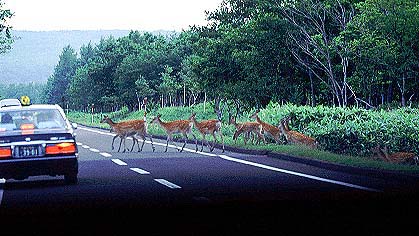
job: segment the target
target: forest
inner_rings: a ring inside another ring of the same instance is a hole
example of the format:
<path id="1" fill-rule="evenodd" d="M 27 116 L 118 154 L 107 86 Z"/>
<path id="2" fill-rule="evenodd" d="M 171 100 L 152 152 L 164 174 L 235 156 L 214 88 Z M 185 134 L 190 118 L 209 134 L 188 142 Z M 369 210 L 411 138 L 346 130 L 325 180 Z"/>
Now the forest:
<path id="1" fill-rule="evenodd" d="M 204 26 L 191 26 L 188 30 L 168 35 L 155 35 L 147 32 L 131 31 L 127 36 L 102 38 L 99 43 L 83 45 L 78 52 L 69 45 L 63 48 L 59 60 L 41 93 L 39 100 L 46 103 L 55 103 L 74 111 L 108 113 L 137 111 L 144 108 L 144 102 L 147 97 L 147 110 L 153 112 L 163 108 L 204 106 L 210 102 L 219 118 L 228 124 L 230 114 L 247 121 L 248 114 L 256 109 L 261 109 L 261 119 L 275 125 L 281 117 L 292 115 L 295 119 L 292 128 L 316 138 L 322 149 L 338 153 L 363 156 L 371 154 L 371 149 L 377 145 L 389 145 L 392 151 L 413 151 L 418 153 L 419 141 L 418 105 L 419 97 L 419 4 L 416 0 L 225 0 L 214 12 L 206 12 L 208 24 Z"/>
<path id="2" fill-rule="evenodd" d="M 198 27 L 193 25 L 189 30 L 167 36 L 162 36 L 132 31 L 126 36 L 118 38 L 104 38 L 97 44 L 84 44 L 78 53 L 69 46 L 64 48 L 53 73 L 48 80 L 45 92 L 45 101 L 51 103 L 65 103 L 75 110 L 85 109 L 92 104 L 103 111 L 111 111 L 126 106 L 131 110 L 136 110 L 145 96 L 150 103 L 162 106 L 175 106 L 195 104 L 206 100 L 215 101 L 227 101 L 242 109 L 265 107 L 271 102 L 286 102 L 297 104 L 315 106 L 319 104 L 331 106 L 375 108 L 381 106 L 410 106 L 418 102 L 419 42 L 419 3 L 415 0 L 305 0 L 301 1 L 255 0 L 226 0 L 213 12 L 207 12 L 208 25 Z"/>

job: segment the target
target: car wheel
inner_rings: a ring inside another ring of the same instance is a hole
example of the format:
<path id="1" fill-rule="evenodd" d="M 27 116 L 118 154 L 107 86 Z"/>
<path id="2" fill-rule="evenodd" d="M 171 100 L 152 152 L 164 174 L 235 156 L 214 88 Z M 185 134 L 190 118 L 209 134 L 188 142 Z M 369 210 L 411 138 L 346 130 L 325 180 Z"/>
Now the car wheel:
<path id="1" fill-rule="evenodd" d="M 78 180 L 77 174 L 68 174 L 64 175 L 64 180 L 66 184 L 75 184 L 79 181 Z"/>

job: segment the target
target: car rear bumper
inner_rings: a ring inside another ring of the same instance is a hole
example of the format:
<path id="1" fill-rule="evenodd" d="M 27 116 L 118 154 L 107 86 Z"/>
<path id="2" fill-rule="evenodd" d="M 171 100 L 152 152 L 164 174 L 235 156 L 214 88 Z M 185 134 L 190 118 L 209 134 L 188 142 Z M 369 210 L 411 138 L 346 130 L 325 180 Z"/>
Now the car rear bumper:
<path id="1" fill-rule="evenodd" d="M 78 171 L 78 161 L 77 156 L 62 156 L 58 157 L 45 157 L 25 159 L 20 159 L 0 160 L 0 178 L 9 179 L 24 179 L 30 176 L 49 175 L 53 176 L 58 175 L 77 175 Z"/>

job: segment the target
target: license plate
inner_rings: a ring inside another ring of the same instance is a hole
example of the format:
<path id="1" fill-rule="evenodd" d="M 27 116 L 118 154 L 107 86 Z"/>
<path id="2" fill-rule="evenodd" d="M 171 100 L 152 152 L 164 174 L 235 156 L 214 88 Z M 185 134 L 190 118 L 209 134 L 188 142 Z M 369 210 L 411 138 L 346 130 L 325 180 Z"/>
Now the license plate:
<path id="1" fill-rule="evenodd" d="M 17 150 L 18 151 L 16 156 L 17 158 L 21 158 L 34 157 L 39 156 L 39 146 L 35 146 L 37 145 L 33 146 L 19 146 Z"/>

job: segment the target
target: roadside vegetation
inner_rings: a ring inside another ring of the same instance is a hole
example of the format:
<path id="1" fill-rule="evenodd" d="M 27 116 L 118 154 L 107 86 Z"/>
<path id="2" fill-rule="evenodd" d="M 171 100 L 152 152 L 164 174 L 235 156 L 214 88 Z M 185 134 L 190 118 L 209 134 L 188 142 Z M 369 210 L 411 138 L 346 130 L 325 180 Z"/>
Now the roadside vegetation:
<path id="1" fill-rule="evenodd" d="M 277 144 L 271 139 L 267 138 L 268 144 L 244 144 L 242 134 L 238 139 L 236 144 L 232 138 L 236 128 L 229 123 L 228 107 L 226 107 L 222 117 L 222 131 L 224 135 L 226 145 L 231 146 L 256 150 L 265 150 L 295 156 L 308 158 L 346 165 L 378 169 L 402 171 L 408 173 L 419 173 L 419 166 L 403 164 L 393 164 L 374 157 L 371 149 L 377 145 L 388 146 L 391 152 L 406 151 L 411 151 L 418 154 L 419 140 L 419 110 L 408 108 L 389 110 L 382 110 L 374 111 L 362 109 L 318 106 L 314 107 L 308 106 L 298 106 L 291 104 L 282 105 L 275 103 L 271 103 L 264 109 L 260 109 L 259 116 L 263 121 L 276 126 L 281 118 L 290 115 L 296 117 L 290 125 L 290 130 L 295 130 L 315 138 L 319 143 L 319 149 L 312 149 L 304 146 L 287 144 L 282 136 L 283 144 Z M 181 119 L 188 119 L 192 112 L 196 112 L 198 121 L 206 119 L 218 119 L 214 109 L 214 104 L 207 103 L 204 111 L 203 103 L 189 107 L 171 107 L 152 109 L 147 113 L 147 121 L 150 122 L 153 117 L 161 113 L 163 122 Z M 107 115 L 115 122 L 134 119 L 142 119 L 144 111 L 129 112 L 126 107 L 118 111 L 106 113 L 95 113 L 92 120 L 92 114 L 74 111 L 68 112 L 68 117 L 71 121 L 90 126 L 99 127 L 109 129 L 109 125 L 100 123 L 103 115 Z M 155 124 L 149 124 L 149 132 L 154 135 L 165 135 L 165 131 Z M 253 111 L 248 111 L 238 116 L 237 122 L 254 121 L 249 118 Z M 194 133 L 199 141 L 202 137 L 194 127 Z M 213 141 L 212 137 L 207 136 L 207 140 Z M 203 149 L 208 151 L 207 146 Z"/>

